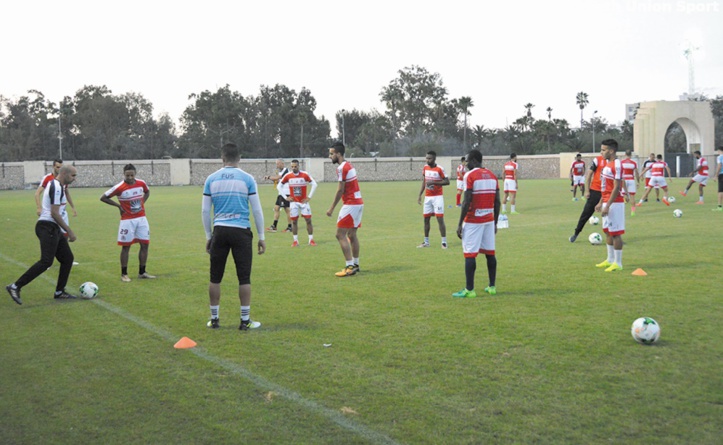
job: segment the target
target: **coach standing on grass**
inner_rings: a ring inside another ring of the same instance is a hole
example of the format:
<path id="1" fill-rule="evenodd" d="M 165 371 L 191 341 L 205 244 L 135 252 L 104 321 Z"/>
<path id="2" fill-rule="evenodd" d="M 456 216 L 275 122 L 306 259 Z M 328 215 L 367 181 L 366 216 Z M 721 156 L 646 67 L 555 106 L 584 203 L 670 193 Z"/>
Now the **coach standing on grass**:
<path id="1" fill-rule="evenodd" d="M 41 258 L 32 266 L 17 280 L 5 288 L 17 304 L 22 304 L 20 293 L 22 288 L 46 271 L 52 265 L 54 257 L 58 259 L 60 267 L 54 299 L 75 299 L 76 296 L 66 293 L 65 288 L 72 268 L 74 257 L 69 245 L 76 240 L 76 236 L 69 226 L 64 220 L 63 215 L 67 203 L 65 188 L 75 180 L 77 172 L 75 167 L 68 165 L 60 168 L 57 177 L 49 182 L 43 193 L 41 208 L 41 213 L 35 227 L 35 232 L 40 242 Z M 61 229 L 67 233 L 67 238 L 62 234 Z"/>
<path id="2" fill-rule="evenodd" d="M 251 285 L 250 281 L 253 253 L 252 243 L 253 235 L 250 226 L 250 213 L 253 212 L 254 221 L 259 238 L 257 246 L 258 254 L 264 254 L 265 247 L 264 219 L 256 182 L 252 176 L 239 168 L 240 152 L 235 144 L 227 144 L 222 147 L 223 168 L 210 175 L 205 181 L 202 204 L 202 219 L 207 238 L 206 250 L 210 255 L 210 275 L 209 292 L 211 319 L 206 325 L 214 329 L 219 328 L 219 311 L 221 292 L 220 284 L 223 278 L 229 251 L 233 253 L 239 285 L 238 290 L 240 303 L 241 319 L 239 329 L 243 331 L 260 327 L 261 323 L 250 320 Z M 210 217 L 213 206 L 213 219 Z"/>

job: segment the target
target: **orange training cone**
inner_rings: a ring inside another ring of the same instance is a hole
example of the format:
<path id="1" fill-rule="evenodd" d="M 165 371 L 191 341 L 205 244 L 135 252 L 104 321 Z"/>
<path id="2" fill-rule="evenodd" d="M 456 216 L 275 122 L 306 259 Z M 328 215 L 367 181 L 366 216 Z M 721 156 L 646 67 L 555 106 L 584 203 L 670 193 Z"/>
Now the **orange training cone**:
<path id="1" fill-rule="evenodd" d="M 639 268 L 632 272 L 632 275 L 639 276 L 646 276 L 648 275 L 643 269 Z"/>
<path id="2" fill-rule="evenodd" d="M 187 337 L 182 337 L 176 344 L 175 342 L 174 348 L 179 349 L 187 349 L 195 347 L 197 343 Z"/>

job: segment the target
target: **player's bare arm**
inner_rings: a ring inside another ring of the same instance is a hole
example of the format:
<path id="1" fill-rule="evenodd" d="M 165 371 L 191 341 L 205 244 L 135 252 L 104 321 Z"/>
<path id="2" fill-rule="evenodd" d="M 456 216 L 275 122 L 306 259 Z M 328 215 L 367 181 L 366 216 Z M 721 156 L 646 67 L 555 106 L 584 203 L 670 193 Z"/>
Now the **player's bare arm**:
<path id="1" fill-rule="evenodd" d="M 73 242 L 77 239 L 76 236 L 72 230 L 65 222 L 62 217 L 60 213 L 60 205 L 51 205 L 51 215 L 53 219 L 68 235 L 68 241 Z"/>
<path id="2" fill-rule="evenodd" d="M 103 202 L 107 204 L 118 208 L 120 212 L 121 216 L 124 212 L 124 211 L 121 205 L 115 201 L 103 194 L 100 199 Z"/>
<path id="3" fill-rule="evenodd" d="M 67 202 L 70 206 L 73 211 L 73 216 L 76 217 L 77 217 L 77 212 L 72 199 L 70 192 L 68 188 L 66 188 L 65 191 L 66 198 Z"/>
<path id="4" fill-rule="evenodd" d="M 338 184 L 338 188 L 331 206 L 326 212 L 327 216 L 331 217 L 336 206 L 340 200 L 343 195 L 345 188 L 345 182 L 341 181 Z"/>
<path id="5" fill-rule="evenodd" d="M 465 190 L 464 195 L 462 206 L 460 212 L 460 216 L 456 232 L 459 239 L 462 239 L 462 230 L 465 216 L 467 215 L 472 199 L 472 190 Z M 499 203 L 499 192 L 497 192 L 497 198 Z M 497 208 L 496 213 L 497 215 L 499 212 L 499 208 Z"/>

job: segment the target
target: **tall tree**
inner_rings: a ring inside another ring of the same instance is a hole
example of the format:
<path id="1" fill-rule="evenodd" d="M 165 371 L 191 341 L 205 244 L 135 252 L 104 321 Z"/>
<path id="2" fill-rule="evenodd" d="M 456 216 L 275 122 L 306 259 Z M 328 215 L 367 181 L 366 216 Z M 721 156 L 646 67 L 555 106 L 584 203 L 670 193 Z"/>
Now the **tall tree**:
<path id="1" fill-rule="evenodd" d="M 461 109 L 464 116 L 463 127 L 463 148 L 466 152 L 467 148 L 467 127 L 468 129 L 467 121 L 467 117 L 472 114 L 468 112 L 470 107 L 471 109 L 474 105 L 472 98 L 467 96 L 464 96 L 459 99 L 458 104 Z"/>
<path id="2" fill-rule="evenodd" d="M 580 117 L 580 128 L 582 131 L 583 125 L 583 111 L 585 107 L 589 104 L 588 94 L 584 92 L 579 92 L 576 96 L 576 102 L 580 109 L 581 116 Z"/>

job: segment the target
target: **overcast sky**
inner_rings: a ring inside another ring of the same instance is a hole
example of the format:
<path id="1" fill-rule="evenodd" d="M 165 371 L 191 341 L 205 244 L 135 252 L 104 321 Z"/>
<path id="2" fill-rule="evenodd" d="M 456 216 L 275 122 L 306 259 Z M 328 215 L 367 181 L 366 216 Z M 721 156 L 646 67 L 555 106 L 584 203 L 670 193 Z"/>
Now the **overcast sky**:
<path id="1" fill-rule="evenodd" d="M 156 115 L 166 111 L 176 120 L 190 103 L 188 95 L 225 86 L 244 95 L 258 95 L 260 85 L 284 84 L 293 89 L 308 88 L 318 102 L 316 114 L 332 121 L 338 109 L 384 110 L 378 94 L 406 66 L 417 65 L 440 74 L 451 98 L 470 96 L 474 102 L 468 123 L 499 129 L 524 114 L 524 104 L 533 102 L 535 118 L 546 118 L 546 107 L 553 107 L 552 118 L 565 118 L 574 126 L 579 125 L 580 112 L 575 103 L 576 92 L 588 92 L 590 103 L 584 114 L 588 119 L 593 110 L 613 124 L 623 121 L 626 103 L 655 100 L 675 100 L 688 89 L 688 64 L 682 53 L 688 39 L 701 49 L 695 52 L 695 83 L 697 91 L 712 97 L 723 94 L 723 1 L 636 0 L 595 1 L 531 0 L 497 2 L 368 0 L 360 2 L 314 0 L 248 1 L 142 1 L 106 2 L 74 0 L 29 2 L 2 0 L 3 48 L 0 58 L 0 95 L 14 99 L 35 88 L 55 103 L 86 85 L 106 85 L 115 94 L 137 92 L 153 103 Z"/>

